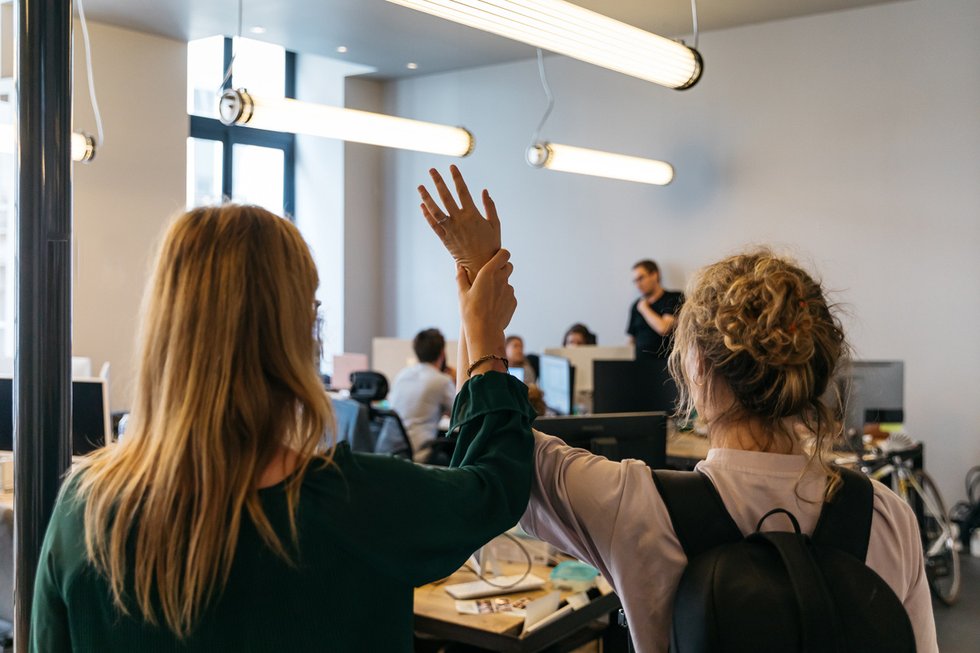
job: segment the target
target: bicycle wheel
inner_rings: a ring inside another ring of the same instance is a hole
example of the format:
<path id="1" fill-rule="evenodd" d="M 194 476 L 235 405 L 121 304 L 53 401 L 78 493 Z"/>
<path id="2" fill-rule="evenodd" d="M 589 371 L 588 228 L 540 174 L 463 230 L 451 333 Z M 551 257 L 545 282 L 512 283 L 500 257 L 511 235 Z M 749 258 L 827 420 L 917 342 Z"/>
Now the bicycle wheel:
<path id="1" fill-rule="evenodd" d="M 943 499 L 931 477 L 921 470 L 917 470 L 913 477 L 913 487 L 919 495 L 918 499 L 921 505 L 920 529 L 925 553 L 925 568 L 929 585 L 938 599 L 946 605 L 953 605 L 958 597 L 960 586 L 960 566 L 950 523 Z"/>

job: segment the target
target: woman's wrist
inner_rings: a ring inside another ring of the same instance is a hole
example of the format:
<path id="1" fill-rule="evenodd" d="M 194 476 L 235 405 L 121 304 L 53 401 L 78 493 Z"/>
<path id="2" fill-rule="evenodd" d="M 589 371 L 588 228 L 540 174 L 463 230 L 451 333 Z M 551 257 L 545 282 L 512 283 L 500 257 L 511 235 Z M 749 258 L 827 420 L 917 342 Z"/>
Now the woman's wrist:
<path id="1" fill-rule="evenodd" d="M 471 364 L 467 371 L 467 379 L 490 371 L 506 372 L 508 371 L 506 360 L 499 356 L 493 355 L 487 355 L 478 358 Z"/>
<path id="2" fill-rule="evenodd" d="M 502 330 L 490 330 L 482 329 L 476 325 L 467 325 L 464 327 L 466 336 L 468 354 L 471 362 L 481 357 L 489 354 L 505 356 L 505 345 L 504 334 Z"/>

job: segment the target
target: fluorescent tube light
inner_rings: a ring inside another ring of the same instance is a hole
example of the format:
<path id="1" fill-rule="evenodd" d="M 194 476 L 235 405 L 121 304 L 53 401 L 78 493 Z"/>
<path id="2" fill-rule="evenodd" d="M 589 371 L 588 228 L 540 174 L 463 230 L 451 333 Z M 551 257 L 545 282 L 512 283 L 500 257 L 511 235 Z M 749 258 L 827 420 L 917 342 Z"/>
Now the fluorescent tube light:
<path id="1" fill-rule="evenodd" d="M 640 29 L 562 0 L 387 0 L 393 3 L 518 41 L 672 88 L 683 89 L 693 86 L 700 78 L 703 63 L 699 53 L 681 43 Z"/>
<path id="2" fill-rule="evenodd" d="M 264 98 L 252 96 L 243 89 L 235 90 L 228 89 L 220 98 L 219 113 L 222 122 L 227 125 L 235 124 L 275 131 L 307 134 L 369 144 L 461 157 L 468 155 L 473 149 L 474 139 L 467 129 L 345 108 L 309 103 L 286 98 Z"/>
<path id="3" fill-rule="evenodd" d="M 95 157 L 96 147 L 93 137 L 80 132 L 73 132 L 71 136 L 71 156 L 73 161 L 78 162 L 88 163 Z M 0 125 L 0 153 L 13 153 L 15 140 L 15 126 L 11 124 Z"/>
<path id="4" fill-rule="evenodd" d="M 537 143 L 526 150 L 527 162 L 534 167 L 542 167 L 554 170 L 659 185 L 669 184 L 673 180 L 674 172 L 672 165 L 663 161 L 624 155 L 554 143 Z"/>

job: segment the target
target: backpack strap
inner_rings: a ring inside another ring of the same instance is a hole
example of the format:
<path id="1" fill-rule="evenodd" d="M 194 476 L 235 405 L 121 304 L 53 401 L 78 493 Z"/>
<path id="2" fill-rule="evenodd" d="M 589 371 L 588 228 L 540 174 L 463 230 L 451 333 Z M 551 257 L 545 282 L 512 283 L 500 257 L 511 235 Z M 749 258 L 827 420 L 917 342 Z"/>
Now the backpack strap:
<path id="1" fill-rule="evenodd" d="M 825 581 L 821 570 L 814 558 L 806 538 L 800 535 L 798 525 L 793 518 L 797 533 L 777 532 L 758 532 L 749 536 L 748 541 L 766 542 L 775 548 L 781 559 L 799 608 L 802 651 L 826 653 L 843 653 L 848 649 L 843 639 L 843 631 L 835 603 Z"/>
<path id="2" fill-rule="evenodd" d="M 666 506 L 671 522 L 686 555 L 689 561 L 715 546 L 742 541 L 743 535 L 724 506 L 722 499 L 707 476 L 699 472 L 683 472 L 664 470 L 651 470 L 654 482 Z"/>
<path id="3" fill-rule="evenodd" d="M 836 467 L 841 476 L 841 484 L 832 498 L 824 503 L 812 537 L 814 543 L 839 549 L 865 563 L 869 542 L 873 509 L 873 488 L 870 480 L 863 474 L 846 468 Z"/>

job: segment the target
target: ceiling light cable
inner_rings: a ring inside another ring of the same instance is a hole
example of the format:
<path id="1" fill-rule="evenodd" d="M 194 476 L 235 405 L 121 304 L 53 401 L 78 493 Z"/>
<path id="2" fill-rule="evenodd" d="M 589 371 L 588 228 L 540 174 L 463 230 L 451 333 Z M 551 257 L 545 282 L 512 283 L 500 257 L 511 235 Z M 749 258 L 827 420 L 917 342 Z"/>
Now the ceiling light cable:
<path id="1" fill-rule="evenodd" d="M 547 107 L 539 123 L 533 133 L 531 141 L 531 147 L 538 143 L 540 132 L 551 113 L 554 107 L 555 99 L 548 83 L 544 62 L 542 49 L 537 48 L 537 59 L 539 75 L 540 80 L 548 101 Z"/>
<path id="2" fill-rule="evenodd" d="M 86 142 L 83 146 L 76 142 L 78 134 L 73 135 L 73 149 L 78 150 L 81 146 L 82 158 L 76 160 L 87 162 L 94 158 L 96 144 L 100 147 L 104 144 L 104 132 L 102 118 L 98 104 L 94 81 L 93 69 L 89 34 L 82 0 L 76 0 L 80 24 L 82 29 L 87 71 L 87 78 L 90 100 L 96 124 L 98 141 L 90 143 Z M 82 135 L 86 140 L 91 140 L 90 136 Z"/>
<path id="3" fill-rule="evenodd" d="M 231 85 L 226 86 L 232 77 L 233 68 L 242 36 L 244 23 L 243 18 L 244 15 L 243 10 L 244 0 L 238 0 L 238 18 L 237 41 L 233 41 L 233 52 L 228 67 L 222 80 L 217 90 L 216 95 L 221 96 Z"/>
<path id="4" fill-rule="evenodd" d="M 699 31 L 698 26 L 697 7 L 696 0 L 691 0 L 692 10 L 693 34 L 693 47 L 696 51 L 698 48 L 698 43 Z"/>

